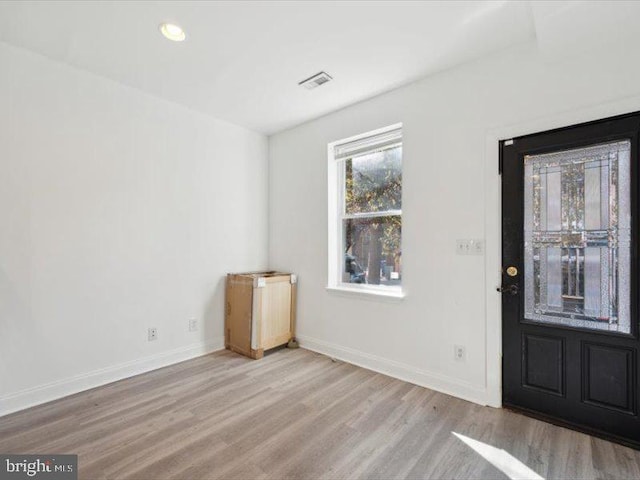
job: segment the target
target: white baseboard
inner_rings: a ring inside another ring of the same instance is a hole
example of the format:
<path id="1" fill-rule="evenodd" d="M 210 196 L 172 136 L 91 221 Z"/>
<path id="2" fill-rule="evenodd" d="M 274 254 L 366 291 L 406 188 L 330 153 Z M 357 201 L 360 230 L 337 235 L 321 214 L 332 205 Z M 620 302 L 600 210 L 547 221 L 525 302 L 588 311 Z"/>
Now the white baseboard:
<path id="1" fill-rule="evenodd" d="M 409 365 L 366 353 L 357 350 L 301 335 L 295 335 L 301 347 L 319 353 L 383 374 L 420 386 L 434 390 L 482 405 L 488 405 L 486 388 L 476 386 L 460 380 L 422 370 Z"/>
<path id="2" fill-rule="evenodd" d="M 197 357 L 220 350 L 224 349 L 224 337 L 219 337 L 207 342 L 202 342 L 184 347 L 116 365 L 35 387 L 16 392 L 0 397 L 0 417 L 21 410 L 90 389 Z"/>
<path id="3" fill-rule="evenodd" d="M 211 341 L 196 344 L 79 375 L 40 386 L 24 390 L 0 397 L 0 416 L 5 415 L 67 396 L 193 358 L 224 349 L 224 338 L 216 338 Z M 434 390 L 483 405 L 488 404 L 486 389 L 452 378 L 418 369 L 412 366 L 306 336 L 297 335 L 297 339 L 300 343 L 301 347 L 322 354 L 420 386 Z"/>

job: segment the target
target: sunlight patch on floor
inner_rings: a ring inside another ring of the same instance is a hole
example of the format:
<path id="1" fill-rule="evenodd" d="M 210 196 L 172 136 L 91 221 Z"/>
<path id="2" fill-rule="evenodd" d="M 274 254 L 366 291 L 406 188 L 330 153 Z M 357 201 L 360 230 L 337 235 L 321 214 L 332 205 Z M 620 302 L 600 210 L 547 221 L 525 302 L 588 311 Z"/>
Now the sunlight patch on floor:
<path id="1" fill-rule="evenodd" d="M 511 479 L 514 480 L 543 480 L 545 479 L 523 463 L 504 450 L 495 447 L 485 443 L 454 432 L 452 432 L 455 436 Z"/>

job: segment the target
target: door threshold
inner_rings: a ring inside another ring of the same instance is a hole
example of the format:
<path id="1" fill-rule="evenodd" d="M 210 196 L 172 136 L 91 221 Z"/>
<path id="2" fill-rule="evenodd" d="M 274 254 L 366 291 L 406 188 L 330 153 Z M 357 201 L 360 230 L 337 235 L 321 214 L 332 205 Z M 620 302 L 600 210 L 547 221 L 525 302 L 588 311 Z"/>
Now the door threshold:
<path id="1" fill-rule="evenodd" d="M 640 443 L 626 438 L 620 437 L 595 429 L 576 424 L 553 416 L 528 409 L 523 407 L 512 405 L 503 401 L 503 408 L 538 420 L 582 433 L 631 448 L 635 450 L 640 450 Z"/>

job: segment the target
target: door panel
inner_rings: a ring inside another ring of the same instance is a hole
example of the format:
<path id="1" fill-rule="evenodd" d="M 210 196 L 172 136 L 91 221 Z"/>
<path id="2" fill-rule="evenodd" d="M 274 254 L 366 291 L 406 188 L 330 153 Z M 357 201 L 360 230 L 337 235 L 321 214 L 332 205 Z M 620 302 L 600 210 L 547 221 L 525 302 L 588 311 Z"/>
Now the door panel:
<path id="1" fill-rule="evenodd" d="M 530 388 L 536 389 L 562 396 L 564 395 L 564 339 L 559 337 L 532 335 L 524 333 L 523 338 L 523 386 Z"/>
<path id="2" fill-rule="evenodd" d="M 619 348 L 608 345 L 585 343 L 583 345 L 583 401 L 591 404 L 632 414 L 635 414 L 635 395 L 637 387 L 634 380 L 634 350 L 627 348 Z"/>
<path id="3" fill-rule="evenodd" d="M 638 363 L 638 221 L 638 132 L 640 128 L 640 113 L 623 116 L 517 138 L 501 144 L 503 234 L 503 403 L 507 406 L 640 448 L 640 421 L 638 417 L 638 386 L 640 382 Z"/>

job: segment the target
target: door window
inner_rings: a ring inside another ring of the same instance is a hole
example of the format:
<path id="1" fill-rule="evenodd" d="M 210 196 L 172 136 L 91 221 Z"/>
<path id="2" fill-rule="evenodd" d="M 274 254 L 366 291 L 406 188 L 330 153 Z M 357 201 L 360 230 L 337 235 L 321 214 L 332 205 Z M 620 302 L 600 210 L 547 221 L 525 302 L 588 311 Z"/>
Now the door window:
<path id="1" fill-rule="evenodd" d="M 524 155 L 524 194 L 525 280 L 525 320 L 601 330 L 630 333 L 630 140 L 626 140 L 537 155 Z"/>

